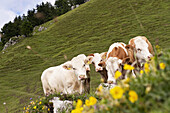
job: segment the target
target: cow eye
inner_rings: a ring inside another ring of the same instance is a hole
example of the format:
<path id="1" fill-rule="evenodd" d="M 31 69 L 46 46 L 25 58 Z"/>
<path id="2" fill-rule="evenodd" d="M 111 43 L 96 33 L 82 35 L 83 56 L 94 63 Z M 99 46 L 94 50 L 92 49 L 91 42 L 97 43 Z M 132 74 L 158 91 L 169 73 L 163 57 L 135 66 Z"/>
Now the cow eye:
<path id="1" fill-rule="evenodd" d="M 101 58 L 100 62 L 104 61 L 102 60 Z"/>
<path id="2" fill-rule="evenodd" d="M 73 70 L 76 70 L 76 68 L 73 68 Z"/>
<path id="3" fill-rule="evenodd" d="M 137 50 L 138 51 L 140 51 L 138 52 L 142 51 L 139 47 Z"/>
<path id="4" fill-rule="evenodd" d="M 85 67 L 85 64 L 82 66 Z"/>
<path id="5" fill-rule="evenodd" d="M 94 62 L 91 63 L 94 64 Z"/>

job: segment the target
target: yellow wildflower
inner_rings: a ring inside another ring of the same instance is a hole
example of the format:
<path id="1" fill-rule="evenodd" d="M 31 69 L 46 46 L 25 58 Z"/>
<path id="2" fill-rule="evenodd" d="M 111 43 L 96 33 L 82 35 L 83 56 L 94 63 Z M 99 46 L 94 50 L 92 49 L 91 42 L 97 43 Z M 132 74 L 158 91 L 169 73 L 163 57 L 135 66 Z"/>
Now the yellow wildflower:
<path id="1" fill-rule="evenodd" d="M 29 113 L 29 111 L 26 111 L 26 113 Z"/>
<path id="2" fill-rule="evenodd" d="M 25 111 L 25 106 L 24 109 Z"/>
<path id="3" fill-rule="evenodd" d="M 45 108 L 45 106 L 43 106 L 42 109 L 43 111 Z"/>
<path id="4" fill-rule="evenodd" d="M 101 84 L 97 89 L 98 92 L 102 92 L 103 86 Z"/>
<path id="5" fill-rule="evenodd" d="M 83 109 L 83 107 L 79 107 L 81 108 L 77 108 L 71 111 L 71 113 L 82 113 Z"/>
<path id="6" fill-rule="evenodd" d="M 124 84 L 124 89 L 123 87 L 124 91 L 125 91 L 129 90 L 129 84 Z"/>
<path id="7" fill-rule="evenodd" d="M 128 84 L 130 82 L 130 78 L 128 76 L 126 79 L 122 80 L 123 85 L 124 84 Z"/>
<path id="8" fill-rule="evenodd" d="M 34 101 L 31 101 L 31 105 L 34 105 L 35 104 Z"/>
<path id="9" fill-rule="evenodd" d="M 29 107 L 27 107 L 27 110 L 29 110 Z"/>
<path id="10" fill-rule="evenodd" d="M 43 103 L 41 102 L 40 100 L 39 105 Z"/>
<path id="11" fill-rule="evenodd" d="M 151 86 L 150 85 L 146 87 L 145 93 L 148 94 L 150 92 L 151 88 Z"/>
<path id="12" fill-rule="evenodd" d="M 50 108 L 48 108 L 48 111 L 50 111 Z"/>
<path id="13" fill-rule="evenodd" d="M 122 98 L 123 93 L 124 91 L 121 87 L 117 86 L 113 87 L 115 88 L 110 89 L 110 93 L 114 99 L 118 99 Z"/>
<path id="14" fill-rule="evenodd" d="M 164 63 L 160 63 L 160 65 L 159 63 L 160 69 L 164 70 L 165 68 L 165 64 Z"/>
<path id="15" fill-rule="evenodd" d="M 88 101 L 88 99 L 86 99 L 85 103 L 86 107 L 87 105 L 88 107 L 93 105 L 96 104 L 97 100 L 96 98 L 91 96 Z"/>
<path id="16" fill-rule="evenodd" d="M 121 75 L 122 73 L 118 71 L 116 71 L 114 77 L 116 79 L 118 79 Z"/>
<path id="17" fill-rule="evenodd" d="M 125 71 L 126 70 L 133 70 L 135 68 L 133 66 L 126 64 L 124 66 Z"/>
<path id="18" fill-rule="evenodd" d="M 35 109 L 36 109 L 36 106 L 32 107 Z"/>
<path id="19" fill-rule="evenodd" d="M 79 98 L 77 101 L 76 108 L 80 108 L 82 106 L 82 102 Z"/>
<path id="20" fill-rule="evenodd" d="M 155 49 L 160 49 L 160 46 L 158 45 L 154 46 L 157 48 Z"/>
<path id="21" fill-rule="evenodd" d="M 91 96 L 89 99 L 90 101 L 90 105 L 92 105 L 96 104 L 97 100 L 96 98 Z"/>
<path id="22" fill-rule="evenodd" d="M 104 83 L 104 79 L 102 77 L 100 81 L 103 83 Z"/>
<path id="23" fill-rule="evenodd" d="M 85 101 L 85 105 L 89 107 L 90 106 L 90 102 L 87 98 Z"/>
<path id="24" fill-rule="evenodd" d="M 150 70 L 149 67 L 149 64 L 147 63 L 144 64 L 144 69 L 147 74 Z"/>
<path id="25" fill-rule="evenodd" d="M 132 90 L 130 91 L 129 92 L 129 100 L 133 103 L 138 100 L 138 96 L 136 92 Z"/>
<path id="26" fill-rule="evenodd" d="M 143 70 L 140 70 L 140 71 L 141 76 L 144 72 Z"/>

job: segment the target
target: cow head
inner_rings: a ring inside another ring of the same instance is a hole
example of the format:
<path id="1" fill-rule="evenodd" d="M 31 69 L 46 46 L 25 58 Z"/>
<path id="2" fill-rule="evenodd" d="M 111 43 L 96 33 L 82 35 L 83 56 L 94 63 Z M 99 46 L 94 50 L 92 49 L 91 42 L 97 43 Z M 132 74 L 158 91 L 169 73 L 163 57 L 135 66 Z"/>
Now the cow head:
<path id="1" fill-rule="evenodd" d="M 114 77 L 116 71 L 118 71 L 122 72 L 122 65 L 123 65 L 131 60 L 130 59 L 129 57 L 125 58 L 122 60 L 116 57 L 109 57 L 107 61 L 106 62 L 106 67 L 108 74 L 108 82 L 109 84 L 113 83 L 117 82 L 116 81 Z"/>
<path id="2" fill-rule="evenodd" d="M 87 66 L 85 62 L 86 62 L 86 56 L 83 54 L 82 54 L 78 55 L 78 56 L 73 58 L 71 61 L 72 67 L 73 65 L 73 69 L 75 73 L 75 74 L 78 78 L 78 80 L 83 80 L 87 78 L 86 71 Z"/>
<path id="3" fill-rule="evenodd" d="M 103 66 L 99 64 L 106 59 L 106 56 L 107 52 L 104 52 L 100 54 L 98 53 L 91 54 L 91 56 L 93 56 L 92 62 L 95 67 L 96 72 L 102 71 L 103 70 Z"/>
<path id="4" fill-rule="evenodd" d="M 135 45 L 135 50 L 136 56 L 139 62 L 142 62 L 144 60 L 150 60 L 153 55 L 149 52 L 148 45 L 146 41 L 141 38 L 138 38 L 134 41 Z"/>

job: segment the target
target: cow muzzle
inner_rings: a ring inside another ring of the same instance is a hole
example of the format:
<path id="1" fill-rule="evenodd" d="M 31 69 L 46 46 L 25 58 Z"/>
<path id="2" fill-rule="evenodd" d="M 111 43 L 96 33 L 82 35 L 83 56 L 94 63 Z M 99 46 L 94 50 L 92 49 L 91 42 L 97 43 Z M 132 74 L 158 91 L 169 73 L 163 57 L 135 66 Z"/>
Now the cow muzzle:
<path id="1" fill-rule="evenodd" d="M 80 80 L 83 80 L 87 78 L 85 75 L 81 75 L 79 76 Z"/>
<path id="2" fill-rule="evenodd" d="M 108 82 L 109 84 L 113 84 L 113 81 L 109 80 Z"/>

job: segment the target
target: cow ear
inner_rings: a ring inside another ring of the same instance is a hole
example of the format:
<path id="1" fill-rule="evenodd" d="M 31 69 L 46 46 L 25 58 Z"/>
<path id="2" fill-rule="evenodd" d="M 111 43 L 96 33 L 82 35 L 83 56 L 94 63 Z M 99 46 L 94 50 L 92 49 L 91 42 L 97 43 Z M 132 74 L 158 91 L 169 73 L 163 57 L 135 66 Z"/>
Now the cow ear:
<path id="1" fill-rule="evenodd" d="M 62 67 L 67 70 L 69 70 L 73 69 L 73 66 L 70 64 L 64 64 Z"/>
<path id="2" fill-rule="evenodd" d="M 87 56 L 84 62 L 86 63 L 84 64 L 91 64 L 93 59 L 93 56 Z"/>
<path id="3" fill-rule="evenodd" d="M 129 44 L 130 45 L 126 45 L 125 47 L 127 50 L 132 49 L 133 51 L 134 47 L 133 46 Z"/>
<path id="4" fill-rule="evenodd" d="M 130 62 L 130 57 L 127 57 L 122 60 L 122 64 L 125 64 Z"/>
<path id="5" fill-rule="evenodd" d="M 105 61 L 107 54 L 107 52 L 104 52 L 100 54 L 103 61 L 104 59 Z"/>

